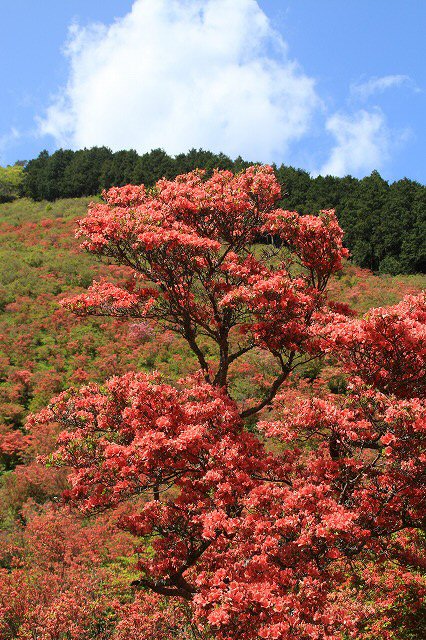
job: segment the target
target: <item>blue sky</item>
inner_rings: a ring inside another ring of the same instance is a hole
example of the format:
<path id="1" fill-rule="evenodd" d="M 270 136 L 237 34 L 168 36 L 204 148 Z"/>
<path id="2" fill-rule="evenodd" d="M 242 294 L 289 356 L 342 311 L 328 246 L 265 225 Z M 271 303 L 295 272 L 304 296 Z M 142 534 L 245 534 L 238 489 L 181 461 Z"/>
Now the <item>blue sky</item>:
<path id="1" fill-rule="evenodd" d="M 391 181 L 405 176 L 426 182 L 425 146 L 426 80 L 425 50 L 426 4 L 423 0 L 219 0 L 42 0 L 1 0 L 0 45 L 2 52 L 0 116 L 0 164 L 35 157 L 44 147 L 52 151 L 61 146 L 76 148 L 102 143 L 114 149 L 134 147 L 141 152 L 160 146 L 173 153 L 200 146 L 250 159 L 296 165 L 315 173 L 364 176 L 376 168 Z"/>

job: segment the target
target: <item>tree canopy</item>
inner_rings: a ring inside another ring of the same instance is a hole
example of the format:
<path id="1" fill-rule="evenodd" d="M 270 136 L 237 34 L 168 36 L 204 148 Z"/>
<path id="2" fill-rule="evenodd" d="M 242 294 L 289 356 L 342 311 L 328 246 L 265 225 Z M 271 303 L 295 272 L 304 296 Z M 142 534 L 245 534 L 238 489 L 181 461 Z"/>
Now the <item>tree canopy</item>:
<path id="1" fill-rule="evenodd" d="M 14 165 L 5 167 L 0 166 L 0 203 L 8 202 L 13 200 L 18 197 L 21 193 L 24 178 L 23 167 L 19 162 Z"/>

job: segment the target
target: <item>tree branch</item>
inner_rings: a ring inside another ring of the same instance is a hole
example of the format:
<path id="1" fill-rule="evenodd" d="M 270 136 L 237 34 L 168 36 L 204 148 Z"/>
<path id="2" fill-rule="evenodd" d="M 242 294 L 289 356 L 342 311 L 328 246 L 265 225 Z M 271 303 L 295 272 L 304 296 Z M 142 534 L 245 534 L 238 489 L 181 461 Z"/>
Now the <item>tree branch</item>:
<path id="1" fill-rule="evenodd" d="M 256 414 L 266 406 L 271 403 L 279 389 L 288 376 L 291 371 L 291 366 L 296 352 L 291 352 L 286 363 L 283 362 L 281 354 L 279 354 L 279 358 L 283 371 L 274 381 L 269 389 L 268 393 L 262 401 L 250 408 L 245 410 L 240 413 L 241 418 L 246 418 Z"/>

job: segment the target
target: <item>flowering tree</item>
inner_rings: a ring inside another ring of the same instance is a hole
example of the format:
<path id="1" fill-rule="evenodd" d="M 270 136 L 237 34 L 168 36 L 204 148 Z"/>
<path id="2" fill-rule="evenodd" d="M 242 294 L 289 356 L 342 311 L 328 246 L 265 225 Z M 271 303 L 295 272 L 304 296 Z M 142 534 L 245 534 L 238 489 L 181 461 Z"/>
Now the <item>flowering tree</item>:
<path id="1" fill-rule="evenodd" d="M 253 167 L 241 174 L 217 172 L 207 181 L 199 171 L 157 184 L 152 191 L 130 186 L 106 192 L 105 203 L 93 205 L 78 229 L 88 250 L 131 268 L 133 276 L 121 287 L 102 281 L 64 304 L 75 312 L 154 321 L 183 337 L 198 360 L 200 371 L 175 387 L 161 381 L 156 374 L 133 373 L 111 379 L 105 386 L 93 385 L 61 394 L 48 408 L 29 420 L 33 431 L 57 421 L 63 429 L 52 462 L 72 468 L 67 500 L 89 514 L 128 505 L 118 524 L 139 538 L 139 577 L 132 586 L 188 603 L 193 623 L 203 636 L 227 639 L 333 639 L 364 636 L 390 638 L 402 619 L 415 626 L 424 584 L 421 579 L 420 531 L 424 528 L 425 345 L 425 296 L 410 297 L 391 310 L 377 309 L 364 319 L 355 319 L 341 306 L 327 302 L 326 285 L 346 255 L 340 229 L 332 210 L 309 217 L 275 208 L 281 192 L 270 167 Z M 338 359 L 350 378 L 346 396 L 299 397 L 289 386 L 289 377 L 299 365 L 323 355 Z M 230 376 L 234 363 L 258 351 L 270 359 L 271 376 L 262 396 L 249 403 L 235 401 Z M 268 235 L 273 243 L 262 248 L 254 242 Z M 253 419 L 267 407 L 270 412 L 261 414 L 253 434 Z M 401 601 L 401 583 L 406 584 L 407 596 Z"/>
<path id="2" fill-rule="evenodd" d="M 347 250 L 342 247 L 342 232 L 332 211 L 322 212 L 320 216 L 302 216 L 275 208 L 281 190 L 270 167 L 253 167 L 236 176 L 226 171 L 217 171 L 210 180 L 204 181 L 202 171 L 178 177 L 175 181 L 160 180 L 153 191 L 147 192 L 143 186 L 114 188 L 105 193 L 105 203 L 92 205 L 86 218 L 80 222 L 79 233 L 89 251 L 112 259 L 131 268 L 133 276 L 125 288 L 102 281 L 95 283 L 88 292 L 65 302 L 66 306 L 79 315 L 92 314 L 134 318 L 154 319 L 183 337 L 197 358 L 205 380 L 215 386 L 226 387 L 230 367 L 237 359 L 256 348 L 266 350 L 274 357 L 278 370 L 277 375 L 261 402 L 242 411 L 243 418 L 256 413 L 270 402 L 280 386 L 300 360 L 312 351 L 310 330 L 313 315 L 323 309 L 326 303 L 324 291 L 331 273 L 339 269 Z M 253 243 L 262 234 L 269 234 L 280 240 L 281 249 L 268 252 L 252 251 Z M 214 350 L 213 363 L 207 356 Z M 204 350 L 199 340 L 207 341 Z"/>

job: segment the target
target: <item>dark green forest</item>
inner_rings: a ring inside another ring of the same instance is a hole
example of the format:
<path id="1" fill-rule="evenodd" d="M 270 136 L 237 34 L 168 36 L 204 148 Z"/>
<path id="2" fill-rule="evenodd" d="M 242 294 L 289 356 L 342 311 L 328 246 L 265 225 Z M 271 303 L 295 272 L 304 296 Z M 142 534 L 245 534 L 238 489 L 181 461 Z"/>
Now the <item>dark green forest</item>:
<path id="1" fill-rule="evenodd" d="M 347 176 L 343 178 L 328 176 L 311 177 L 307 171 L 283 165 L 274 167 L 283 190 L 282 207 L 302 213 L 315 213 L 322 209 L 335 208 L 341 225 L 345 232 L 345 242 L 351 253 L 353 262 L 372 271 L 394 275 L 400 273 L 424 273 L 426 269 L 426 186 L 406 178 L 390 183 L 383 179 L 377 171 L 362 179 Z M 171 157 L 164 150 L 156 149 L 142 155 L 133 150 L 113 152 L 104 146 L 75 151 L 60 149 L 51 154 L 43 150 L 38 157 L 28 162 L 24 168 L 20 194 L 38 201 L 96 195 L 108 187 L 143 183 L 149 187 L 162 177 L 170 179 L 196 168 L 205 169 L 208 175 L 216 168 L 239 171 L 254 163 L 239 158 L 233 160 L 225 155 L 197 149 Z"/>

